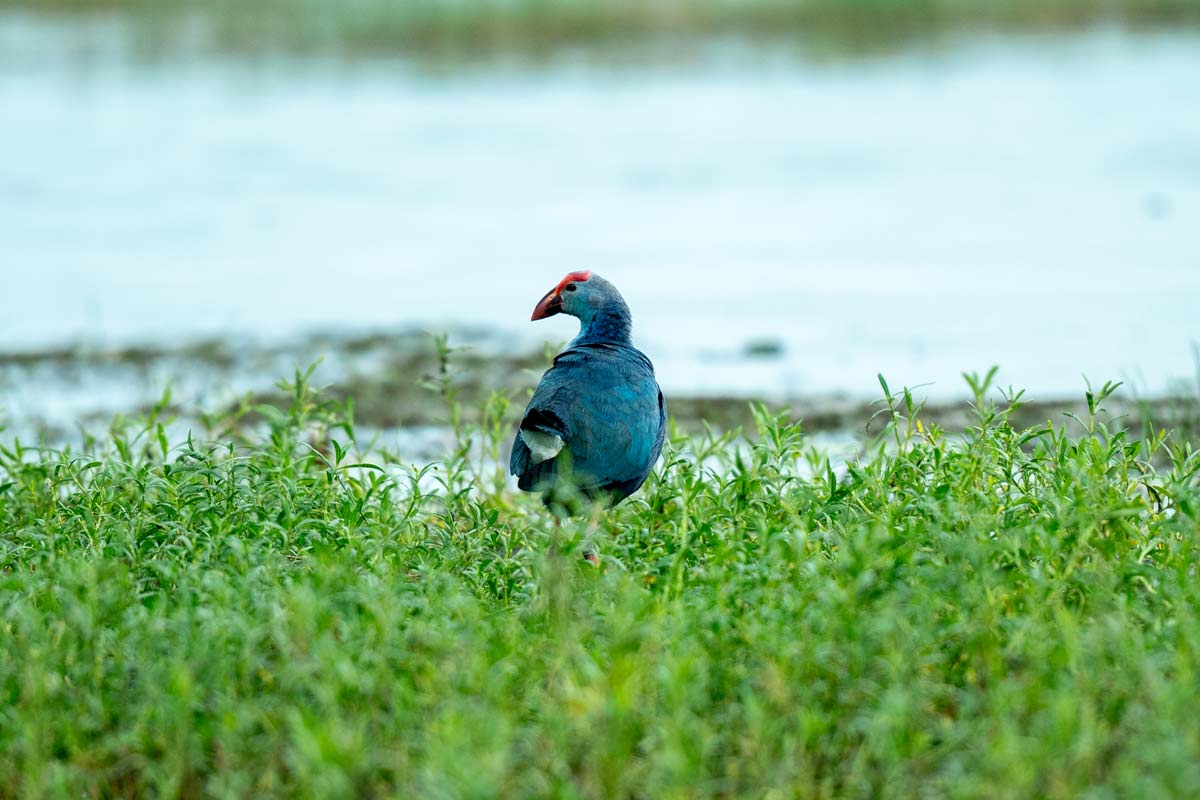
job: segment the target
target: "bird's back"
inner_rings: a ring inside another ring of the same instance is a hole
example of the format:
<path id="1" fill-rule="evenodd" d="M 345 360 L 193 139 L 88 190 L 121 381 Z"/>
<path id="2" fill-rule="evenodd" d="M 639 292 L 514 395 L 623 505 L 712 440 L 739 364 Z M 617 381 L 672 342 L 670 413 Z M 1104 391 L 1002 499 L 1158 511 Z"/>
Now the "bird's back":
<path id="1" fill-rule="evenodd" d="M 573 346 L 560 354 L 540 382 L 530 402 L 513 445 L 510 467 L 521 489 L 549 491 L 569 469 L 572 485 L 589 497 L 608 495 L 615 503 L 640 488 L 660 455 L 665 429 L 665 406 L 650 361 L 635 348 L 622 344 L 596 343 Z M 525 440 L 530 432 L 559 437 L 563 443 L 562 451 L 552 458 L 538 461 Z"/>

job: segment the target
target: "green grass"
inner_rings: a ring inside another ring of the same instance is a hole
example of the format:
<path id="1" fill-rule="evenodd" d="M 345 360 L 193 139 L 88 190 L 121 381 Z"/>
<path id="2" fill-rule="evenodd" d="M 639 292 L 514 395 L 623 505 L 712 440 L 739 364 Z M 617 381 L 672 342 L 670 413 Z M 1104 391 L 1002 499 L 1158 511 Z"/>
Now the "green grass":
<path id="1" fill-rule="evenodd" d="M 924 425 L 909 396 L 888 396 L 886 434 L 843 472 L 807 449 L 801 429 L 760 412 L 752 436 L 671 436 L 663 463 L 639 496 L 611 512 L 555 529 L 535 498 L 511 494 L 497 465 L 512 413 L 504 398 L 492 397 L 478 426 L 457 422 L 460 448 L 442 464 L 388 472 L 356 463 L 348 410 L 322 401 L 298 375 L 288 412 L 267 410 L 259 432 L 229 443 L 169 442 L 158 418 L 116 423 L 112 436 L 74 451 L 40 451 L 12 443 L 0 452 L 0 797 L 207 797 L 1186 797 L 1200 794 L 1200 535 L 1200 455 L 1165 432 L 1134 442 L 1098 409 L 1111 387 L 1089 394 L 1090 414 L 1023 431 L 1008 425 L 1011 406 L 975 377 L 977 420 L 964 436 L 949 437 Z M 599 569 L 579 558 L 585 541 L 602 554 Z"/>
<path id="2" fill-rule="evenodd" d="M 142 47 L 168 51 L 181 41 L 194 45 L 201 30 L 220 46 L 236 50 L 331 50 L 340 52 L 445 51 L 466 55 L 494 49 L 528 51 L 565 44 L 595 42 L 625 44 L 644 38 L 726 35 L 764 35 L 789 37 L 832 51 L 875 49 L 922 37 L 960 29 L 1041 30 L 1115 23 L 1168 25 L 1200 22 L 1200 0 L 355 0 L 349 3 L 332 0 L 0 0 L 0 7 L 71 13 L 118 12 L 143 26 Z"/>

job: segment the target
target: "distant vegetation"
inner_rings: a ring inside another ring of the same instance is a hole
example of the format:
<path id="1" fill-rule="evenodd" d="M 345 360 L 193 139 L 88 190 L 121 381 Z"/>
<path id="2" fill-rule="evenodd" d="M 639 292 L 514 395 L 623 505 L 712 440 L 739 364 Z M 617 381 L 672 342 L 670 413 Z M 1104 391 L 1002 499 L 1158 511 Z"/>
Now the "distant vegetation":
<path id="1" fill-rule="evenodd" d="M 1060 425 L 1013 426 L 1018 397 L 997 398 L 985 378 L 970 378 L 975 416 L 963 436 L 946 436 L 901 392 L 880 405 L 883 436 L 843 468 L 808 447 L 802 429 L 759 409 L 753 436 L 672 434 L 663 463 L 641 494 L 614 511 L 556 527 L 534 497 L 513 495 L 502 471 L 508 401 L 496 394 L 468 424 L 446 375 L 436 381 L 459 444 L 444 462 L 406 469 L 384 453 L 356 453 L 350 408 L 321 399 L 301 376 L 285 388 L 290 406 L 262 408 L 260 426 L 223 442 L 169 441 L 156 411 L 74 451 L 0 447 L 0 797 L 897 797 L 1193 797 L 1200 794 L 1200 579 L 1200 455 L 1192 438 L 1154 429 L 1135 440 L 1100 411 L 1112 386 L 1088 392 L 1084 412 Z M 599 568 L 579 558 L 585 541 L 601 555 Z"/>
<path id="2" fill-rule="evenodd" d="M 769 33 L 836 50 L 873 48 L 913 38 L 962 29 L 1014 29 L 1037 30 L 1106 23 L 1165 24 L 1200 22 L 1200 0 L 356 0 L 347 3 L 336 0 L 0 0 L 0 6 L 59 12 L 121 12 L 142 25 L 143 45 L 167 49 L 202 32 L 216 46 L 248 51 L 273 48 L 357 52 L 409 50 L 535 49 L 578 42 L 627 42 L 641 38 Z"/>

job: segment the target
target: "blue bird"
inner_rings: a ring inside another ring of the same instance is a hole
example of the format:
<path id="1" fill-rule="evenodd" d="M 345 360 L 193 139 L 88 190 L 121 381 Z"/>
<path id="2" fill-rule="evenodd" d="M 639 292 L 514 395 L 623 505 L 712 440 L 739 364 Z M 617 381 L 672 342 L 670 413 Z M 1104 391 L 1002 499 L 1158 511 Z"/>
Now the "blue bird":
<path id="1" fill-rule="evenodd" d="M 650 360 L 631 344 L 632 321 L 628 307 L 614 285 L 590 271 L 572 272 L 540 300 L 531 317 L 535 321 L 562 313 L 580 319 L 580 332 L 554 360 L 552 367 L 544 374 L 527 407 L 512 446 L 510 469 L 522 490 L 542 493 L 544 502 L 553 509 L 572 510 L 572 500 L 578 496 L 615 505 L 641 487 L 661 454 L 666 424 L 665 403 Z"/>

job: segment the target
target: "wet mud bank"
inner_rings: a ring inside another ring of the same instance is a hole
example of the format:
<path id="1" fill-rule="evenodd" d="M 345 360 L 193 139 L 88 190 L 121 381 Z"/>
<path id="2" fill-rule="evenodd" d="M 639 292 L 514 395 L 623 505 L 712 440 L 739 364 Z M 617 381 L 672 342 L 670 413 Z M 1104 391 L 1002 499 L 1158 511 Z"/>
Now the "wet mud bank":
<path id="1" fill-rule="evenodd" d="M 166 346 L 144 345 L 105 348 L 89 345 L 0 353 L 0 413 L 7 435 L 57 444 L 106 428 L 116 416 L 136 417 L 158 406 L 180 426 L 220 431 L 222 419 L 249 426 L 261 419 L 262 406 L 286 407 L 290 399 L 279 383 L 315 365 L 311 381 L 336 400 L 353 402 L 355 424 L 373 432 L 404 431 L 434 448 L 449 420 L 449 402 L 457 404 L 465 421 L 476 421 L 489 399 L 515 421 L 539 375 L 548 367 L 559 344 L 547 344 L 542 351 L 530 350 L 483 330 L 459 330 L 443 339 L 415 329 L 362 334 L 319 333 L 283 343 L 248 339 L 213 339 Z M 684 430 L 753 428 L 753 404 L 762 403 L 768 410 L 803 422 L 808 432 L 866 436 L 879 432 L 889 419 L 882 389 L 877 397 L 856 397 L 845 394 L 761 396 L 730 390 L 701 395 L 673 392 L 667 386 L 669 413 Z M 1105 401 L 1106 422 L 1140 431 L 1148 425 L 1197 432 L 1200 404 L 1194 391 L 1145 399 L 1123 390 Z M 1016 428 L 1063 420 L 1066 414 L 1087 415 L 1085 391 L 1074 397 L 1025 397 L 1010 419 Z M 923 422 L 955 433 L 973 424 L 977 417 L 966 398 L 924 403 L 920 415 Z M 1003 406 L 1003 397 L 994 390 L 990 396 Z M 745 358 L 762 358 L 762 353 L 746 353 Z"/>

